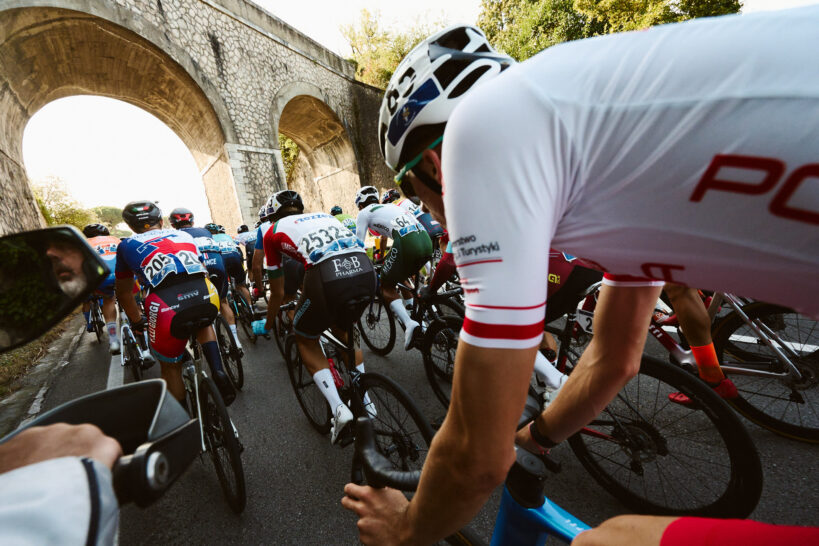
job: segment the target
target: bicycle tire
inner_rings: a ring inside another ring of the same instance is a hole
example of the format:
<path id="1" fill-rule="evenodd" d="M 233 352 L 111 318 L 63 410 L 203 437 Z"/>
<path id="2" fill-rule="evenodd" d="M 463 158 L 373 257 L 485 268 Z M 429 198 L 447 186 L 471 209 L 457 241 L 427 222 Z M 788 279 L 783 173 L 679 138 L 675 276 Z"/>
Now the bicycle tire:
<path id="1" fill-rule="evenodd" d="M 244 376 L 242 360 L 239 354 L 238 349 L 229 326 L 224 318 L 220 314 L 216 319 L 214 323 L 215 332 L 224 370 L 237 390 L 241 390 L 244 383 Z"/>
<path id="2" fill-rule="evenodd" d="M 819 443 L 819 330 L 815 319 L 803 316 L 788 308 L 761 302 L 755 302 L 742 307 L 751 320 L 759 319 L 776 333 L 798 354 L 798 358 L 793 362 L 804 376 L 803 380 L 797 383 L 788 378 L 770 378 L 726 372 L 737 387 L 740 397 L 727 400 L 739 413 L 758 425 L 784 437 L 812 443 Z M 786 365 L 780 364 L 773 351 L 757 338 L 755 333 L 735 311 L 728 314 L 715 325 L 713 331 L 714 346 L 719 360 L 722 364 L 737 367 L 745 365 L 765 371 L 782 372 L 786 370 Z"/>
<path id="3" fill-rule="evenodd" d="M 284 323 L 282 317 L 284 311 L 279 311 L 274 318 L 274 323 L 273 336 L 279 351 L 283 358 L 285 355 L 285 348 L 284 346 L 288 332 L 288 328 Z"/>
<path id="4" fill-rule="evenodd" d="M 257 340 L 257 336 L 253 331 L 252 326 L 253 318 L 253 314 L 250 307 L 240 292 L 234 295 L 234 300 L 238 311 L 237 318 L 237 322 L 240 324 L 242 331 L 250 342 L 255 344 Z"/>
<path id="5" fill-rule="evenodd" d="M 370 350 L 379 355 L 385 356 L 390 353 L 395 344 L 396 336 L 396 329 L 395 318 L 392 312 L 380 296 L 375 296 L 358 319 L 358 327 L 364 342 Z"/>
<path id="6" fill-rule="evenodd" d="M 203 421 L 202 424 L 207 450 L 214 465 L 220 485 L 227 503 L 234 512 L 238 514 L 244 510 L 246 503 L 246 496 L 245 479 L 241 459 L 239 443 L 235 433 L 226 408 L 215 384 L 211 378 L 202 376 L 199 393 Z"/>
<path id="7" fill-rule="evenodd" d="M 285 345 L 285 360 L 291 385 L 302 410 L 313 428 L 322 434 L 328 434 L 330 430 L 331 411 L 325 398 L 302 362 L 295 337 L 289 335 Z"/>
<path id="8" fill-rule="evenodd" d="M 399 385 L 388 377 L 375 373 L 364 373 L 358 377 L 359 394 L 363 397 L 366 392 L 375 410 L 375 416 L 368 411 L 356 417 L 367 416 L 372 419 L 376 446 L 380 453 L 392 462 L 395 469 L 403 471 L 421 470 L 427 454 L 434 432 L 430 424 L 409 394 Z"/>
<path id="9" fill-rule="evenodd" d="M 458 338 L 463 322 L 462 318 L 446 316 L 432 322 L 424 335 L 421 351 L 426 375 L 435 396 L 445 409 L 449 406 L 454 371 L 455 355 L 457 348 Z"/>
<path id="10" fill-rule="evenodd" d="M 738 417 L 716 393 L 696 377 L 671 364 L 643 355 L 639 374 L 629 382 L 598 418 L 587 427 L 569 439 L 569 444 L 583 466 L 601 486 L 631 509 L 640 513 L 725 518 L 746 518 L 759 502 L 762 489 L 762 471 L 758 453 L 750 436 Z M 669 402 L 668 393 L 680 391 L 696 402 L 693 409 Z M 672 489 L 671 499 L 666 489 Z"/>
<path id="11" fill-rule="evenodd" d="M 122 345 L 122 355 L 125 360 L 125 364 L 129 369 L 135 383 L 141 381 L 143 377 L 142 360 L 141 351 L 136 341 L 133 336 L 129 331 L 127 336 L 123 334 Z"/>
<path id="12" fill-rule="evenodd" d="M 105 323 L 104 318 L 102 314 L 101 308 L 98 302 L 92 302 L 91 306 L 93 326 L 97 339 L 98 343 L 102 343 L 104 337 L 104 333 Z"/>

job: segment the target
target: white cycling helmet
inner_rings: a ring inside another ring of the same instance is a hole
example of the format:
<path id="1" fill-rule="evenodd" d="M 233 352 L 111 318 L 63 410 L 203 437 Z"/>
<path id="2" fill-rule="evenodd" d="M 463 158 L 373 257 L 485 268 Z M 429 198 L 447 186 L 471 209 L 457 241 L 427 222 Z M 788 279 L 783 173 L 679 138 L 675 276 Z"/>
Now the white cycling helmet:
<path id="1" fill-rule="evenodd" d="M 379 138 L 380 148 L 388 166 L 396 171 L 421 152 L 415 139 L 411 139 L 413 146 L 405 147 L 409 135 L 416 129 L 426 126 L 429 131 L 423 144 L 443 134 L 443 128 L 452 111 L 467 90 L 493 78 L 515 62 L 512 58 L 498 53 L 492 48 L 481 30 L 473 26 L 458 25 L 440 31 L 419 44 L 404 59 L 396 69 L 387 87 L 380 111 L 379 124 Z"/>
<path id="2" fill-rule="evenodd" d="M 356 207 L 372 199 L 377 204 L 379 200 L 379 193 L 377 189 L 373 186 L 365 186 L 358 190 L 355 199 Z"/>

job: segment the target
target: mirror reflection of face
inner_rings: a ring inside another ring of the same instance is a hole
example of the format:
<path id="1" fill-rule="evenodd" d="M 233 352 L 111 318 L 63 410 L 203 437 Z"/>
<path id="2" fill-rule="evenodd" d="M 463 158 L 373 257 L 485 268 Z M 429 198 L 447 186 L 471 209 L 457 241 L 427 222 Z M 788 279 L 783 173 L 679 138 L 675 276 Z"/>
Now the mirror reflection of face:
<path id="1" fill-rule="evenodd" d="M 49 242 L 46 254 L 50 261 L 57 281 L 62 291 L 69 297 L 75 297 L 85 290 L 87 283 L 82 267 L 84 260 L 83 252 L 77 247 L 70 243 L 61 241 Z"/>

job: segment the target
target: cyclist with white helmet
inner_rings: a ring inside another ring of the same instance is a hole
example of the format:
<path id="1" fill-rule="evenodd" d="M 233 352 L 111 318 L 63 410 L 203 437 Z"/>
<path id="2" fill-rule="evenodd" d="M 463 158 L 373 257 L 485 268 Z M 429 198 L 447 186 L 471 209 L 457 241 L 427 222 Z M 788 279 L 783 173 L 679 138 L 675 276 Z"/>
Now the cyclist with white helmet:
<path id="1" fill-rule="evenodd" d="M 638 370 L 649 321 L 663 281 L 737 292 L 819 316 L 819 296 L 815 289 L 819 260 L 819 184 L 805 182 L 817 176 L 816 153 L 819 143 L 819 75 L 806 70 L 819 43 L 819 8 L 703 19 L 557 45 L 518 65 L 493 50 L 477 27 L 450 27 L 419 44 L 397 68 L 384 96 L 378 135 L 388 165 L 396 171 L 404 195 L 417 194 L 449 232 L 466 299 L 466 317 L 458 346 L 451 406 L 427 457 L 418 491 L 410 502 L 397 492 L 347 484 L 343 505 L 357 513 L 364 543 L 430 543 L 466 525 L 504 477 L 514 459 L 511 441 L 525 401 L 545 314 L 549 247 L 581 257 L 608 273 L 595 312 L 595 336 L 554 402 L 515 439 L 530 450 L 551 448 L 594 418 Z"/>
<path id="2" fill-rule="evenodd" d="M 263 242 L 271 293 L 268 306 L 265 329 L 271 330 L 284 295 L 284 279 L 281 257 L 286 256 L 303 265 L 305 270 L 303 291 L 296 307 L 293 327 L 302 362 L 332 409 L 331 442 L 335 444 L 341 432 L 353 419 L 353 414 L 341 400 L 331 371 L 319 343 L 319 337 L 328 327 L 343 326 L 340 322 L 356 320 L 375 291 L 375 276 L 371 263 L 355 235 L 332 216 L 325 213 L 304 213 L 304 206 L 299 193 L 285 189 L 273 195 L 269 202 L 269 218 L 274 224 L 265 234 Z M 346 306 L 355 299 L 362 301 L 357 315 L 348 314 Z M 363 373 L 364 368 L 361 350 L 356 350 L 356 367 Z M 346 341 L 346 334 L 341 330 L 335 333 Z"/>
<path id="3" fill-rule="evenodd" d="M 392 247 L 384 260 L 380 274 L 381 294 L 405 331 L 404 350 L 411 348 L 414 333 L 420 323 L 411 319 L 396 288 L 396 284 L 414 275 L 432 256 L 432 243 L 430 237 L 412 214 L 394 204 L 378 204 L 378 191 L 372 186 L 365 186 L 358 191 L 355 200 L 359 210 L 356 223 L 357 227 L 356 234 L 362 245 L 368 229 L 374 230 L 383 240 L 391 238 L 393 242 Z"/>

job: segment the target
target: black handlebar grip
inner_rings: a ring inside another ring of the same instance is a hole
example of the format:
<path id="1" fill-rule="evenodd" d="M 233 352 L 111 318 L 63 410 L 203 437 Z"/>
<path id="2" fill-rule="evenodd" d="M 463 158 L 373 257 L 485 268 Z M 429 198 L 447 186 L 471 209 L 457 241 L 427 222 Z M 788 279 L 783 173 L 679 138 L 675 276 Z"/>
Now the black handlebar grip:
<path id="1" fill-rule="evenodd" d="M 373 426 L 371 420 L 365 417 L 359 417 L 356 422 L 355 457 L 361 464 L 368 484 L 376 488 L 389 487 L 404 491 L 416 491 L 420 479 L 421 471 L 400 471 L 395 469 L 390 461 L 377 451 L 375 446 Z"/>

